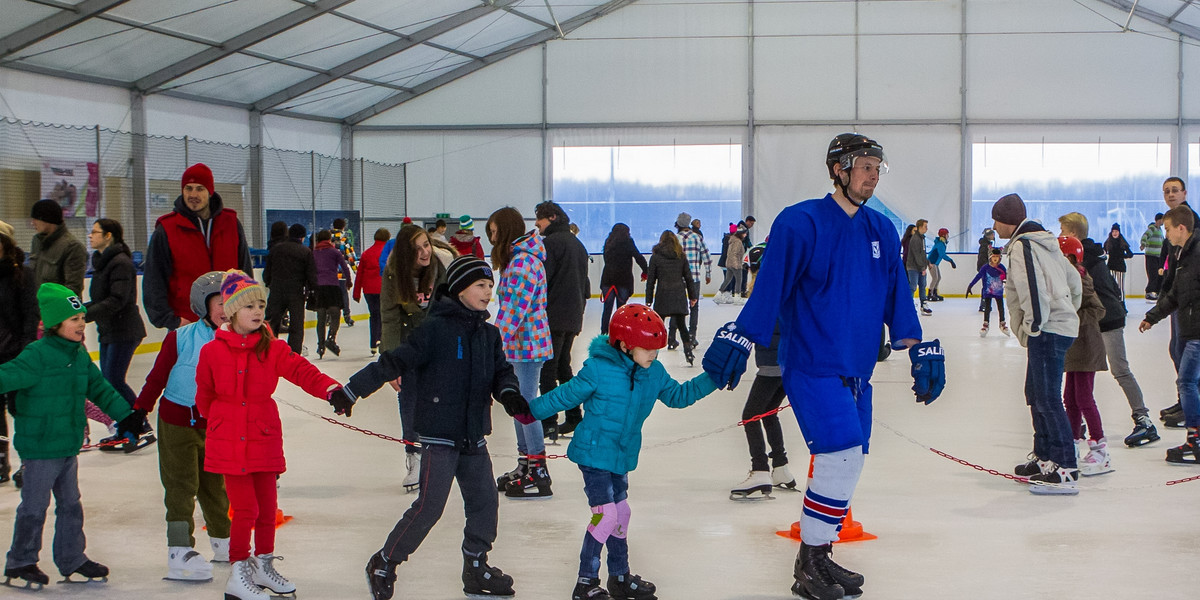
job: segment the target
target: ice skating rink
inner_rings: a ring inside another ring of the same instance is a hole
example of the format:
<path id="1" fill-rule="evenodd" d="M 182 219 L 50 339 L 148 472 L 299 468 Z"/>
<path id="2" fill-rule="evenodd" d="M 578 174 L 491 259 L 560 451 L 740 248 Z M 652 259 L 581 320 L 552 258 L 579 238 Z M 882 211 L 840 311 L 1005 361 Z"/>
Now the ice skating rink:
<path id="1" fill-rule="evenodd" d="M 933 304 L 935 315 L 921 318 L 928 339 L 939 337 L 947 351 L 948 384 L 941 398 L 928 407 L 914 403 L 907 355 L 895 353 L 874 371 L 875 425 L 870 454 L 853 503 L 854 515 L 877 540 L 835 546 L 835 559 L 866 576 L 865 599 L 1068 598 L 1191 597 L 1195 587 L 1190 567 L 1200 558 L 1199 527 L 1190 519 L 1200 493 L 1200 481 L 1167 486 L 1168 481 L 1200 474 L 1200 467 L 1169 466 L 1162 460 L 1167 446 L 1183 443 L 1183 431 L 1162 429 L 1157 411 L 1174 402 L 1174 375 L 1167 353 L 1167 325 L 1139 335 L 1135 327 L 1149 304 L 1131 297 L 1126 339 L 1132 365 L 1163 439 L 1134 450 L 1120 442 L 1133 426 L 1125 399 L 1111 375 L 1098 373 L 1096 391 L 1116 472 L 1082 480 L 1079 496 L 1037 497 L 1020 484 L 940 458 L 928 446 L 985 467 L 1008 473 L 1031 450 L 1031 420 L 1023 399 L 1025 350 L 994 327 L 987 339 L 977 336 L 981 320 L 974 297 Z M 744 479 L 750 465 L 743 431 L 736 426 L 754 372 L 753 362 L 738 390 L 718 392 L 682 412 L 659 405 L 646 423 L 639 469 L 630 474 L 632 570 L 658 585 L 660 599 L 764 600 L 788 598 L 798 543 L 775 535 L 800 517 L 802 493 L 777 491 L 771 501 L 733 502 L 727 490 Z M 403 492 L 404 461 L 400 445 L 350 431 L 281 405 L 288 469 L 281 482 L 280 507 L 295 519 L 278 530 L 276 567 L 296 585 L 301 599 L 369 598 L 362 567 L 416 495 Z M 221 598 L 230 567 L 219 564 L 211 584 L 167 582 L 164 513 L 155 446 L 130 456 L 86 452 L 79 459 L 89 556 L 113 569 L 108 584 L 50 585 L 37 597 L 107 599 Z M 555 494 L 548 500 L 501 500 L 499 537 L 489 561 L 513 576 L 518 598 L 567 600 L 575 582 L 581 540 L 590 515 L 578 469 L 564 458 L 550 462 Z M 460 599 L 462 503 L 454 491 L 440 523 L 412 559 L 399 567 L 395 599 Z M 400 437 L 395 395 L 386 388 L 358 403 L 349 424 Z M 368 361 L 366 320 L 340 332 L 341 356 L 315 362 L 341 382 Z M 497 403 L 489 444 L 496 474 L 512 469 L 516 458 L 512 424 Z M 735 316 L 739 308 L 702 301 L 699 356 L 716 327 Z M 793 415 L 781 414 L 794 473 L 806 474 L 808 457 Z M 0 540 L 9 541 L 19 495 L 11 483 L 0 486 Z M 573 358 L 581 366 L 589 339 L 598 333 L 600 306 L 592 300 Z M 282 382 L 278 397 L 331 416 L 329 406 Z M 701 373 L 687 366 L 680 351 L 662 351 L 660 359 L 677 379 Z M 138 390 L 155 355 L 142 353 L 134 358 L 128 381 Z M 53 517 L 49 515 L 40 566 L 57 581 L 51 553 Z M 205 534 L 197 530 L 197 549 L 212 557 Z M 6 599 L 34 594 L 1 588 Z M 567 441 L 547 451 L 565 455 Z M 308 347 L 315 348 L 312 329 L 306 332 Z"/>

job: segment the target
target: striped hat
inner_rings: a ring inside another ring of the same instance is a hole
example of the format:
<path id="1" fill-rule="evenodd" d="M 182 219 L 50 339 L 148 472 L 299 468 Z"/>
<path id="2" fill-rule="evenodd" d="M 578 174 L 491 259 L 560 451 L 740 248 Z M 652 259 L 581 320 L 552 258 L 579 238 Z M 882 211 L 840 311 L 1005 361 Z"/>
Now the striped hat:
<path id="1" fill-rule="evenodd" d="M 446 282 L 451 296 L 456 296 L 477 281 L 485 279 L 494 283 L 493 272 L 487 263 L 471 255 L 457 257 L 451 262 L 447 270 Z"/>
<path id="2" fill-rule="evenodd" d="M 474 227 L 474 222 L 471 216 L 463 214 L 459 219 L 459 229 L 467 231 L 473 231 Z"/>
<path id="3" fill-rule="evenodd" d="M 239 310 L 257 300 L 266 301 L 267 297 L 265 288 L 242 271 L 234 269 L 227 271 L 221 285 L 221 291 L 224 302 L 224 313 L 231 318 Z"/>

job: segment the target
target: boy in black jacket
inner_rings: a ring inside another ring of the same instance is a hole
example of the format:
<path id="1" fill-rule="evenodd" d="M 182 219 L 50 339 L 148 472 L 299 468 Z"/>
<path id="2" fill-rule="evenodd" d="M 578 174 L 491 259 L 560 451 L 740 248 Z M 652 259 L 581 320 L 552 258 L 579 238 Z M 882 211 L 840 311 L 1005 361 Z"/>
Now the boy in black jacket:
<path id="1" fill-rule="evenodd" d="M 422 446 L 419 496 L 390 533 L 382 549 L 371 557 L 365 571 L 374 600 L 388 600 L 393 594 L 396 566 L 414 552 L 441 516 L 455 478 L 463 496 L 466 516 L 463 577 L 464 593 L 498 596 L 513 596 L 512 578 L 487 563 L 487 554 L 497 536 L 498 493 L 484 437 L 491 432 L 490 411 L 492 398 L 496 396 L 511 416 L 532 420 L 526 400 L 521 396 L 517 379 L 504 354 L 500 331 L 488 322 L 487 307 L 494 283 L 489 265 L 471 255 L 455 259 L 447 270 L 447 283 L 440 288 L 429 315 L 401 346 L 380 355 L 379 359 L 352 376 L 334 406 L 351 406 L 356 398 L 367 396 L 404 373 L 416 374 L 405 379 L 406 396 L 415 403 L 416 428 Z"/>
<path id="2" fill-rule="evenodd" d="M 1194 234 L 1195 216 L 1189 207 L 1180 205 L 1165 213 L 1165 233 L 1171 245 L 1171 261 L 1174 281 L 1167 291 L 1161 294 L 1155 306 L 1146 315 L 1138 330 L 1144 332 L 1171 313 L 1177 313 L 1179 325 L 1178 333 L 1182 346 L 1179 357 L 1177 387 L 1187 429 L 1186 443 L 1167 450 L 1166 461 L 1171 463 L 1200 464 L 1200 255 L 1197 251 L 1197 239 Z"/>

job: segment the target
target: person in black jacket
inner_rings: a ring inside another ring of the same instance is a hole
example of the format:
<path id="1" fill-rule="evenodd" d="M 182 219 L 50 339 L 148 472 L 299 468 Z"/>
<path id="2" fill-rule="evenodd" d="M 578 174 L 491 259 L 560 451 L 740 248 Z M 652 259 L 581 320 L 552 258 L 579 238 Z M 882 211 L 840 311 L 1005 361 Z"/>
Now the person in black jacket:
<path id="1" fill-rule="evenodd" d="M 588 255 L 584 246 L 569 229 L 570 219 L 561 206 L 551 200 L 535 206 L 535 223 L 542 235 L 547 254 L 545 265 L 547 280 L 547 312 L 554 353 L 542 366 L 539 388 L 543 395 L 572 378 L 571 353 L 574 339 L 581 331 L 586 300 L 590 297 L 588 281 Z M 561 429 L 556 415 L 543 420 L 544 434 L 553 440 L 560 434 L 571 433 L 582 419 L 582 410 L 576 408 L 568 411 Z"/>
<path id="2" fill-rule="evenodd" d="M 284 240 L 288 237 L 288 225 L 283 221 L 276 221 L 271 224 L 267 246 L 268 251 L 277 243 Z"/>
<path id="3" fill-rule="evenodd" d="M 1119 288 L 1124 296 L 1124 277 L 1126 270 L 1126 259 L 1134 257 L 1131 248 L 1121 232 L 1119 223 L 1113 223 L 1109 236 L 1103 244 L 1104 249 L 1108 256 L 1108 267 L 1116 281 Z"/>
<path id="4" fill-rule="evenodd" d="M 498 399 L 510 415 L 532 424 L 528 403 L 520 394 L 518 378 L 505 356 L 500 330 L 486 321 L 494 282 L 491 267 L 472 255 L 456 258 L 448 269 L 446 283 L 439 287 L 429 315 L 399 346 L 381 353 L 378 359 L 352 376 L 334 405 L 352 405 L 356 398 L 368 396 L 402 375 L 405 397 L 414 404 L 415 426 L 422 446 L 419 495 L 392 530 L 381 550 L 370 556 L 366 571 L 373 598 L 383 600 L 392 597 L 396 567 L 417 549 L 442 514 L 455 479 L 463 497 L 466 520 L 462 550 L 464 555 L 463 580 L 465 593 L 513 596 L 512 578 L 486 562 L 497 535 L 498 494 L 485 438 L 491 431 L 491 399 Z"/>
<path id="5" fill-rule="evenodd" d="M 1111 373 L 1122 389 L 1130 406 L 1134 427 L 1132 433 L 1123 440 L 1127 446 L 1135 447 L 1158 440 L 1159 436 L 1146 408 L 1142 391 L 1129 366 L 1124 339 L 1127 309 L 1120 288 L 1108 268 L 1103 249 L 1093 240 L 1087 237 L 1088 225 L 1087 217 L 1075 211 L 1059 217 L 1061 235 L 1081 240 L 1084 253 L 1083 266 L 1092 278 L 1094 288 L 1105 309 L 1105 314 L 1099 325 Z"/>
<path id="6" fill-rule="evenodd" d="M 625 305 L 633 291 L 632 265 L 635 260 L 642 270 L 642 279 L 645 280 L 648 265 L 630 234 L 630 228 L 624 223 L 617 223 L 612 228 L 603 248 L 604 266 L 602 271 L 600 284 L 603 309 L 601 320 L 601 334 L 607 334 L 609 321 L 614 307 L 619 308 Z"/>
<path id="7" fill-rule="evenodd" d="M 666 320 L 669 316 L 670 329 L 678 332 L 682 343 L 685 356 L 689 366 L 694 362 L 693 341 L 690 337 L 686 322 L 690 307 L 698 302 L 691 270 L 683 254 L 683 250 L 677 236 L 669 230 L 664 230 L 660 236 L 660 241 L 654 248 L 649 264 L 646 292 L 646 304 Z M 668 343 L 667 350 L 672 350 L 675 346 Z"/>
<path id="8" fill-rule="evenodd" d="M 1177 315 L 1178 335 L 1182 345 L 1178 367 L 1177 387 L 1187 433 L 1184 445 L 1167 449 L 1166 462 L 1200 465 L 1200 253 L 1194 231 L 1196 223 L 1192 209 L 1181 204 L 1164 214 L 1166 236 L 1174 249 L 1169 259 L 1173 264 L 1172 271 L 1175 275 L 1173 285 L 1161 295 L 1139 326 L 1139 331 L 1144 332 L 1169 315 Z"/>
<path id="9" fill-rule="evenodd" d="M 288 343 L 294 352 L 302 354 L 304 330 L 304 307 L 306 292 L 315 291 L 317 286 L 317 274 L 312 250 L 302 244 L 306 231 L 303 225 L 293 223 L 284 238 L 277 240 L 268 253 L 262 274 L 263 282 L 270 291 L 266 312 L 266 318 L 273 331 L 281 333 L 282 322 L 286 314 L 288 320 Z"/>
<path id="10" fill-rule="evenodd" d="M 93 275 L 89 290 L 91 301 L 86 304 L 85 320 L 96 324 L 98 333 L 100 370 L 103 376 L 132 407 L 137 396 L 125 380 L 134 353 L 147 334 L 137 303 L 137 272 L 132 260 L 132 253 L 123 240 L 123 226 L 114 219 L 101 218 L 93 224 L 88 241 L 93 251 L 91 259 Z M 116 445 L 100 446 L 103 451 L 116 451 L 122 449 Z M 101 443 L 111 442 L 119 438 L 115 435 L 102 439 Z M 149 434 L 150 428 L 147 422 L 142 430 Z M 145 440 L 154 441 L 154 436 L 146 436 Z M 129 450 L 138 449 L 136 445 Z"/>
<path id="11" fill-rule="evenodd" d="M 1162 191 L 1165 203 L 1170 210 L 1183 205 L 1191 211 L 1195 223 L 1200 223 L 1200 216 L 1188 204 L 1186 185 L 1181 178 L 1172 176 L 1163 182 Z M 1163 277 L 1160 290 L 1160 297 L 1166 293 L 1174 283 L 1177 262 L 1173 259 L 1180 249 L 1168 239 L 1164 239 L 1161 255 L 1164 259 L 1165 265 L 1162 271 Z M 1170 338 L 1168 348 L 1173 365 L 1178 374 L 1184 339 L 1179 335 L 1178 313 L 1173 313 L 1170 318 Z M 1167 426 L 1181 427 L 1184 419 L 1181 405 L 1178 401 L 1173 405 L 1160 411 L 1160 416 Z"/>
<path id="12" fill-rule="evenodd" d="M 0 312 L 0 364 L 13 360 L 30 343 L 37 339 L 37 329 L 40 318 L 35 296 L 36 288 L 31 270 L 24 267 L 25 254 L 17 245 L 12 227 L 0 220 L 0 306 L 5 307 Z M 16 392 L 0 394 L 0 437 L 6 438 L 0 441 L 0 483 L 10 480 L 9 430 L 5 413 L 13 401 Z"/>

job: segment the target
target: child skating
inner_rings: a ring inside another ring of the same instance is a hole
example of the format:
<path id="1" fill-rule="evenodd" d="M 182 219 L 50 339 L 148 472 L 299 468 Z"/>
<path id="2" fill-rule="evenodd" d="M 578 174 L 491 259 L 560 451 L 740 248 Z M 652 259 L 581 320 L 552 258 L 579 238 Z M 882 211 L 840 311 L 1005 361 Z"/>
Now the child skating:
<path id="1" fill-rule="evenodd" d="M 212 564 L 195 549 L 195 505 L 199 502 L 213 553 L 213 562 L 229 562 L 229 538 L 230 532 L 229 503 L 222 475 L 204 471 L 205 443 L 208 422 L 196 410 L 196 374 L 201 348 L 215 338 L 217 328 L 227 323 L 221 291 L 225 272 L 213 271 L 200 276 L 192 285 L 190 295 L 191 310 L 199 317 L 198 321 L 169 332 L 163 342 L 154 364 L 134 405 L 135 413 L 144 416 L 158 407 L 159 467 L 164 493 L 168 550 L 166 579 L 184 581 L 204 581 L 212 579 Z"/>
<path id="2" fill-rule="evenodd" d="M 21 501 L 16 510 L 12 544 L 6 558 L 5 574 L 7 586 L 15 579 L 23 580 L 26 587 L 42 588 L 50 579 L 38 566 L 45 521 L 51 495 L 55 498 L 55 530 L 53 553 L 55 566 L 68 582 L 73 575 L 106 581 L 110 569 L 86 557 L 83 508 L 79 492 L 77 459 L 86 426 L 85 399 L 89 399 L 107 415 L 120 421 L 118 431 L 141 430 L 142 420 L 133 421 L 130 405 L 104 378 L 83 345 L 86 324 L 84 304 L 74 291 L 59 284 L 45 283 L 37 290 L 37 300 L 46 334 L 28 345 L 16 358 L 0 366 L 0 393 L 16 391 L 15 400 L 10 409 L 14 422 L 13 446 L 21 457 L 24 470 Z"/>
<path id="3" fill-rule="evenodd" d="M 676 382 L 656 358 L 659 350 L 667 345 L 667 331 L 661 317 L 645 305 L 627 304 L 614 313 L 609 326 L 609 334 L 594 338 L 589 347 L 589 360 L 572 380 L 531 401 L 530 406 L 534 418 L 542 418 L 583 405 L 584 417 L 574 433 L 566 456 L 582 470 L 585 494 L 592 512 L 583 542 L 577 583 L 572 593 L 572 600 L 651 600 L 657 598 L 655 585 L 630 572 L 627 535 L 630 518 L 628 473 L 636 468 L 641 447 L 641 428 L 657 400 L 672 408 L 686 408 L 716 389 L 713 376 L 703 372 L 684 384 Z M 600 585 L 599 575 L 601 551 L 608 547 L 608 571 L 607 590 Z"/>
<path id="4" fill-rule="evenodd" d="M 427 317 L 399 346 L 381 353 L 378 359 L 357 372 L 337 394 L 345 405 L 371 394 L 402 375 L 404 400 L 412 402 L 416 433 L 422 447 L 418 496 L 387 537 L 382 549 L 372 555 L 366 566 L 366 575 L 373 600 L 388 600 L 393 596 L 397 567 L 414 553 L 441 517 L 453 484 L 456 480 L 463 498 L 466 517 L 463 545 L 462 587 L 467 595 L 514 596 L 513 579 L 486 561 L 497 535 L 498 493 L 485 437 L 491 433 L 491 407 L 493 398 L 499 399 L 508 413 L 527 425 L 533 422 L 512 366 L 506 359 L 500 329 L 486 321 L 494 282 L 491 267 L 473 256 L 455 258 L 447 270 L 447 283 L 439 286 Z"/>
<path id="5" fill-rule="evenodd" d="M 1061 251 L 1080 272 L 1082 288 L 1081 306 L 1077 311 L 1079 319 L 1078 335 L 1066 353 L 1064 363 L 1065 379 L 1063 399 L 1078 455 L 1086 449 L 1086 455 L 1078 462 L 1081 475 L 1087 476 L 1103 474 L 1112 471 L 1101 419 L 1094 397 L 1095 372 L 1107 370 L 1105 350 L 1099 324 L 1106 311 L 1095 290 L 1092 278 L 1082 266 L 1084 254 L 1082 243 L 1076 238 L 1064 236 L 1058 238 Z M 1083 438 L 1085 418 L 1088 440 Z"/>
<path id="6" fill-rule="evenodd" d="M 277 506 L 277 476 L 286 470 L 280 416 L 272 396 L 281 376 L 315 397 L 333 402 L 337 413 L 349 413 L 349 406 L 335 403 L 342 397 L 330 394 L 341 386 L 291 349 L 287 343 L 274 337 L 265 322 L 266 288 L 240 271 L 226 272 L 220 289 L 229 322 L 217 329 L 214 340 L 202 346 L 196 371 L 196 409 L 208 422 L 205 445 L 204 471 L 224 476 L 225 487 L 233 513 L 228 554 L 233 567 L 225 590 L 225 600 L 270 600 L 263 587 L 278 595 L 295 593 L 296 587 L 274 568 L 275 522 Z M 249 541 L 254 528 L 254 555 Z"/>
<path id="7" fill-rule="evenodd" d="M 995 301 L 998 313 L 1000 330 L 1006 337 L 1011 335 L 1005 319 L 1005 309 L 1003 297 L 1005 281 L 1007 277 L 1007 271 L 1001 263 L 1002 253 L 1001 249 L 992 249 L 989 258 L 988 263 L 982 266 L 973 280 L 969 283 L 966 293 L 967 298 L 971 295 L 971 291 L 976 282 L 983 281 L 981 295 L 981 310 L 984 314 L 984 320 L 980 332 L 980 337 L 985 337 L 989 331 L 992 301 Z"/>

